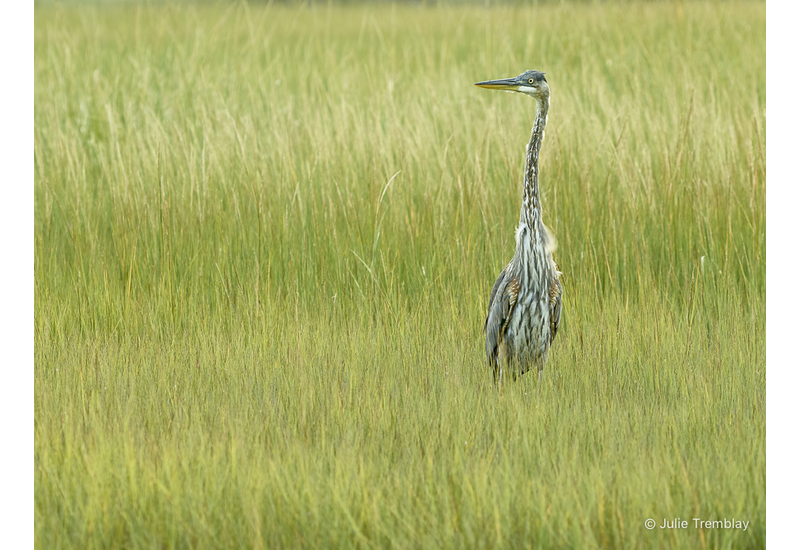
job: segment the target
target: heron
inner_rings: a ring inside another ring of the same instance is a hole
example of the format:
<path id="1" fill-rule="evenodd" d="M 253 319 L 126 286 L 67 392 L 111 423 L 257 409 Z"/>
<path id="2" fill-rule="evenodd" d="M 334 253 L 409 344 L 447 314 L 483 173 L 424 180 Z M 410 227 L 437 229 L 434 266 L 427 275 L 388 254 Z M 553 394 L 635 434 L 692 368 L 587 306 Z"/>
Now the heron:
<path id="1" fill-rule="evenodd" d="M 527 147 L 520 218 L 515 234 L 516 248 L 514 256 L 500 273 L 491 291 L 484 329 L 486 336 L 486 351 L 495 383 L 501 385 L 505 376 L 510 375 L 513 380 L 536 367 L 541 379 L 551 345 L 558 331 L 561 319 L 563 289 L 560 280 L 561 273 L 553 257 L 556 246 L 555 238 L 543 222 L 539 186 L 539 157 L 544 136 L 549 106 L 550 91 L 544 72 L 529 70 L 516 77 L 478 82 L 476 86 L 528 95 L 536 101 L 536 115 Z"/>

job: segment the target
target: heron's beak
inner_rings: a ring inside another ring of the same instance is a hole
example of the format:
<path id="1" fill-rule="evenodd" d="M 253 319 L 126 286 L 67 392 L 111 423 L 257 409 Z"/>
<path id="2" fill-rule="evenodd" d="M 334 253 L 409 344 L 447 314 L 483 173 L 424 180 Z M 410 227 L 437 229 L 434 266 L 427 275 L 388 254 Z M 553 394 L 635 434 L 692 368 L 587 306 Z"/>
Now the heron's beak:
<path id="1" fill-rule="evenodd" d="M 507 79 L 502 79 L 479 82 L 474 85 L 484 88 L 498 90 L 502 90 L 515 91 L 519 88 L 519 84 L 515 78 L 505 78 Z"/>

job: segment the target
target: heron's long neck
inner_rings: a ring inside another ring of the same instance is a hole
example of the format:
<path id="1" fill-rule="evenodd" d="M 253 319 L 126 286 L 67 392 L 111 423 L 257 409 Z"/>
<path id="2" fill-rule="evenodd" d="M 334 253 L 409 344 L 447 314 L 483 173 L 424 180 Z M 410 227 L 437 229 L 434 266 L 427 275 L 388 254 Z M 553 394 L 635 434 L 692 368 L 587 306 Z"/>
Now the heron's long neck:
<path id="1" fill-rule="evenodd" d="M 549 105 L 549 98 L 537 98 L 537 112 L 527 150 L 526 164 L 524 176 L 523 200 L 520 218 L 520 222 L 526 224 L 534 230 L 538 229 L 541 219 L 541 206 L 539 194 L 539 156 L 544 135 Z"/>

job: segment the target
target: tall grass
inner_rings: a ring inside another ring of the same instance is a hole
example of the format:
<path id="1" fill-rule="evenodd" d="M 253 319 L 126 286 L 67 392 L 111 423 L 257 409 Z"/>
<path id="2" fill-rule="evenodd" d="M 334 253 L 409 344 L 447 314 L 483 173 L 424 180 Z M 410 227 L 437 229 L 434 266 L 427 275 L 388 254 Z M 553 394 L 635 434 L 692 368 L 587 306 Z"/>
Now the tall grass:
<path id="1" fill-rule="evenodd" d="M 663 3 L 496 8 L 377 5 L 296 7 L 235 3 L 212 6 L 41 6 L 35 10 L 35 266 L 35 534 L 37 547 L 692 547 L 763 547 L 765 543 L 765 6 L 761 3 Z M 542 382 L 527 376 L 498 394 L 491 386 L 481 335 L 490 284 L 513 253 L 524 152 L 535 108 L 528 98 L 475 89 L 477 80 L 515 75 L 531 67 L 546 71 L 553 99 L 541 166 L 544 218 L 559 239 L 557 258 L 565 274 L 564 319 Z M 749 520 L 748 530 L 694 529 L 692 518 Z M 690 519 L 689 529 L 648 531 L 644 519 Z"/>

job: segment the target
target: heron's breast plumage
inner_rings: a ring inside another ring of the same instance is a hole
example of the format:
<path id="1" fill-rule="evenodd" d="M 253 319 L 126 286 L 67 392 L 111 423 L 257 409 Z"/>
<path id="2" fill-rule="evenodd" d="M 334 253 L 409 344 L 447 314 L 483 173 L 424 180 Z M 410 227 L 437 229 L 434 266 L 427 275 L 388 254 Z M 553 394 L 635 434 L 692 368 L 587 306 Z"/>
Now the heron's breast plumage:
<path id="1" fill-rule="evenodd" d="M 521 279 L 519 292 L 516 305 L 512 312 L 506 329 L 503 335 L 506 345 L 507 361 L 512 360 L 519 363 L 524 369 L 520 374 L 526 370 L 525 365 L 538 362 L 548 351 L 550 343 L 550 313 L 548 292 L 531 277 L 526 281 Z"/>

